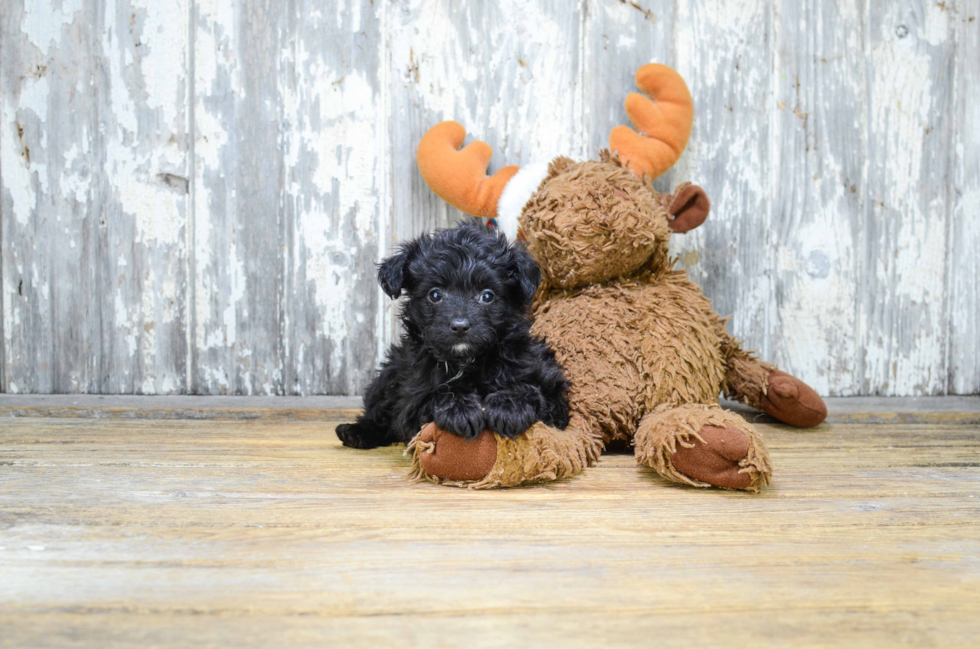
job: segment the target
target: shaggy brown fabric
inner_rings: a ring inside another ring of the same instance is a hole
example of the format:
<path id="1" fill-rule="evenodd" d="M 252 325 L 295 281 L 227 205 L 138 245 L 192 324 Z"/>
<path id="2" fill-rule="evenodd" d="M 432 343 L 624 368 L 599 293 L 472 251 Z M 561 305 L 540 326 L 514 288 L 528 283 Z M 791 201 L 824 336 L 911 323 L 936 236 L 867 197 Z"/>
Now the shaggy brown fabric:
<path id="1" fill-rule="evenodd" d="M 798 379 L 779 370 L 773 370 L 768 376 L 768 389 L 761 399 L 760 408 L 768 414 L 788 424 L 799 427 L 813 427 L 823 422 L 827 415 L 826 405 L 813 389 Z"/>
<path id="2" fill-rule="evenodd" d="M 589 284 L 599 283 L 631 272 L 650 259 L 655 250 L 663 248 L 669 236 L 666 213 L 652 189 L 626 169 L 612 162 L 593 161 L 575 162 L 561 156 L 550 164 L 549 175 L 525 207 L 519 224 L 529 243 L 529 251 L 538 259 L 546 285 L 570 289 Z"/>
<path id="3" fill-rule="evenodd" d="M 661 278 L 649 275 L 633 281 L 588 287 L 575 292 L 554 294 L 535 314 L 534 334 L 545 336 L 573 384 L 569 396 L 571 408 L 601 431 L 606 441 L 631 439 L 641 415 L 662 403 L 709 402 L 717 398 L 724 378 L 719 336 L 723 324 L 697 286 L 689 282 L 685 271 L 671 271 Z"/>
<path id="4" fill-rule="evenodd" d="M 767 389 L 767 378 L 774 369 L 772 365 L 758 360 L 754 353 L 741 349 L 739 342 L 726 333 L 722 336 L 721 351 L 725 361 L 726 371 L 723 387 L 725 395 L 729 398 L 746 404 L 754 408 L 761 409 L 762 399 Z"/>
<path id="5" fill-rule="evenodd" d="M 755 491 L 769 483 L 772 469 L 760 435 L 739 416 L 721 409 L 717 402 L 720 391 L 791 423 L 816 421 L 823 402 L 803 384 L 757 359 L 726 332 L 724 321 L 686 272 L 675 270 L 669 256 L 670 212 L 677 213 L 676 227 L 696 227 L 709 208 L 702 189 L 684 183 L 671 195 L 661 195 L 624 168 L 617 157 L 603 151 L 598 161 L 576 162 L 560 156 L 551 163 L 549 174 L 526 205 L 520 219 L 520 232 L 542 269 L 543 280 L 533 303 L 534 333 L 548 340 L 572 385 L 569 397 L 573 424 L 564 432 L 537 424 L 516 440 L 497 439 L 495 463 L 482 480 L 455 480 L 453 484 L 476 487 L 510 486 L 566 477 L 593 463 L 606 442 L 634 440 L 637 460 L 673 481 L 700 487 L 715 486 Z M 440 482 L 451 474 L 434 466 L 421 442 L 412 446 L 416 477 Z"/>
<path id="6" fill-rule="evenodd" d="M 639 439 L 643 425 L 659 421 L 660 448 L 647 448 L 637 442 L 637 457 L 673 480 L 701 486 L 711 485 L 756 490 L 769 482 L 771 470 L 765 448 L 755 431 L 737 415 L 725 414 L 715 405 L 720 391 L 760 408 L 772 366 L 758 360 L 726 332 L 724 321 L 685 272 L 674 270 L 668 249 L 670 232 L 698 226 L 710 207 L 703 190 L 685 182 L 671 195 L 658 195 L 650 186 L 624 174 L 619 159 L 603 151 L 599 161 L 577 163 L 564 158 L 556 160 L 548 177 L 524 209 L 520 225 L 546 279 L 534 302 L 534 332 L 548 339 L 571 382 L 570 403 L 573 412 L 603 436 L 604 441 Z M 681 453 L 682 472 L 671 463 L 676 435 L 698 435 L 702 427 L 741 432 L 749 448 L 733 476 L 712 465 L 718 461 L 718 433 L 709 434 L 711 445 L 699 436 L 693 445 L 684 437 L 682 447 L 701 451 Z M 711 407 L 710 416 L 691 419 L 685 404 L 695 404 L 695 413 Z M 665 408 L 677 410 L 687 418 L 666 416 L 647 418 Z M 672 227 L 669 213 L 678 214 Z"/>

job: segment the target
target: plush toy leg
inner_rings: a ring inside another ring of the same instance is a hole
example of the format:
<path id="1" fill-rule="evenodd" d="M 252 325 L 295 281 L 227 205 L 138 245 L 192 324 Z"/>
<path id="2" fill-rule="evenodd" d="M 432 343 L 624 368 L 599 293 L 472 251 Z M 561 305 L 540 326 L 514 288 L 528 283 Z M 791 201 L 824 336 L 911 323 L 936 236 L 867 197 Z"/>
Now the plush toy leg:
<path id="1" fill-rule="evenodd" d="M 662 477 L 675 482 L 700 487 L 712 486 L 756 492 L 770 482 L 771 468 L 767 451 L 758 433 L 743 419 L 734 413 L 722 409 L 716 404 L 688 404 L 679 406 L 663 405 L 641 419 L 634 441 L 638 463 L 654 468 Z"/>
<path id="2" fill-rule="evenodd" d="M 723 389 L 727 397 L 758 409 L 783 422 L 798 427 L 812 427 L 820 424 L 827 416 L 826 404 L 814 390 L 798 379 L 777 369 L 772 365 L 758 360 L 755 355 L 740 348 L 739 343 L 727 335 L 723 348 L 727 366 Z"/>
<path id="3" fill-rule="evenodd" d="M 507 439 L 486 430 L 475 440 L 468 441 L 429 424 L 409 444 L 405 451 L 413 456 L 412 478 L 438 483 L 475 488 L 508 487 L 555 480 L 573 475 L 594 464 L 603 448 L 601 437 L 586 426 L 580 418 L 573 416 L 567 430 L 559 430 L 537 423 L 517 438 Z"/>

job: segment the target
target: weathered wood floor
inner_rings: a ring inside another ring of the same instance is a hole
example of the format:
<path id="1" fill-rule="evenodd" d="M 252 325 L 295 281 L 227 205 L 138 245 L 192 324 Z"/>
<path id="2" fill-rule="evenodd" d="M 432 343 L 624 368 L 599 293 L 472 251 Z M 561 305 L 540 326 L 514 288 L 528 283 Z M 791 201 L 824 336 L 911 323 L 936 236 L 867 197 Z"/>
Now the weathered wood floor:
<path id="1" fill-rule="evenodd" d="M 833 423 L 805 432 L 761 424 L 776 466 L 775 485 L 760 496 L 670 486 L 625 455 L 609 455 L 581 477 L 545 487 L 481 493 L 409 482 L 400 447 L 366 452 L 341 448 L 329 422 L 269 417 L 249 421 L 0 417 L 0 646 L 353 646 L 392 643 L 429 646 L 512 646 L 516 643 L 687 645 L 980 645 L 980 418 L 947 413 L 905 420 L 925 423 Z"/>

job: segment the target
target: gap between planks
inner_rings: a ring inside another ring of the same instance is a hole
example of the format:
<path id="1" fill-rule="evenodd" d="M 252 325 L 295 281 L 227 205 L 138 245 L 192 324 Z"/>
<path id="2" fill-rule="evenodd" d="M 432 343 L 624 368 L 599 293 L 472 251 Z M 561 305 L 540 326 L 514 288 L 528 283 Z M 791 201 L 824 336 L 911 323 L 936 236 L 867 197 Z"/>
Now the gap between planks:
<path id="1" fill-rule="evenodd" d="M 58 417 L 62 418 L 200 420 L 218 419 L 323 421 L 340 422 L 353 420 L 361 411 L 361 399 L 357 397 L 325 396 L 297 397 L 180 396 L 31 395 L 0 395 L 0 417 Z M 941 397 L 843 397 L 826 399 L 829 412 L 827 423 L 899 424 L 980 424 L 980 396 L 945 396 Z M 779 423 L 766 415 L 735 402 L 723 401 L 722 404 L 756 423 Z"/>

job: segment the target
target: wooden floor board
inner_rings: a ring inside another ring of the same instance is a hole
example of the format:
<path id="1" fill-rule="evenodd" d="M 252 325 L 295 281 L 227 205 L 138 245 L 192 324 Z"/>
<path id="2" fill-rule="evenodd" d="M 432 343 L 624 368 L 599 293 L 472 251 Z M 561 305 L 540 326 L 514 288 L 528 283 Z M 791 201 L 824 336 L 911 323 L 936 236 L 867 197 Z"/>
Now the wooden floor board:
<path id="1" fill-rule="evenodd" d="M 516 643 L 582 646 L 664 643 L 801 646 L 853 645 L 980 646 L 980 425 L 829 423 L 808 432 L 760 423 L 775 465 L 775 483 L 760 495 L 690 489 L 668 484 L 624 454 L 609 454 L 580 477 L 541 487 L 482 492 L 408 482 L 409 461 L 397 447 L 360 452 L 341 447 L 334 434 L 335 422 L 278 418 L 246 420 L 114 419 L 12 417 L 0 420 L 0 646 L 234 645 L 239 646 L 377 646 L 381 641 L 430 646 L 512 646 Z"/>

